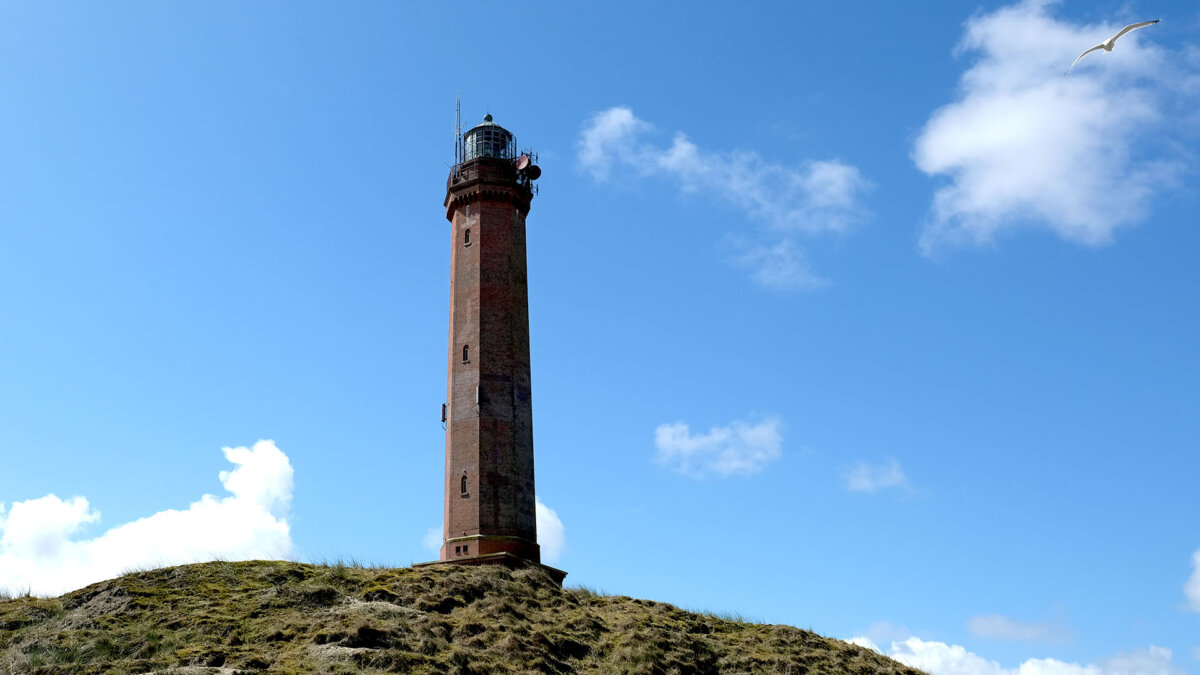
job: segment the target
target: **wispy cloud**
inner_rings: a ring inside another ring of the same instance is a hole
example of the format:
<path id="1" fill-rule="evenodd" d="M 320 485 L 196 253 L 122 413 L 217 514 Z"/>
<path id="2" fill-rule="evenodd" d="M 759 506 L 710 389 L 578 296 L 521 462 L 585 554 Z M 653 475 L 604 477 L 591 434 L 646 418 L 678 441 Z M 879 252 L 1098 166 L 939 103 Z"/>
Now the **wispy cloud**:
<path id="1" fill-rule="evenodd" d="M 827 280 L 817 275 L 813 270 L 804 251 L 792 239 L 784 238 L 770 243 L 756 243 L 742 239 L 735 240 L 736 253 L 732 260 L 737 266 L 747 269 L 752 280 L 765 287 L 781 291 L 817 289 L 829 285 Z"/>
<path id="2" fill-rule="evenodd" d="M 893 459 L 876 465 L 860 461 L 844 473 L 843 478 L 846 489 L 852 492 L 873 493 L 889 488 L 908 487 L 908 481 L 906 476 L 898 462 Z"/>
<path id="3" fill-rule="evenodd" d="M 1200 613 L 1200 549 L 1193 553 L 1192 560 L 1193 571 L 1191 576 L 1184 586 L 1184 591 L 1189 603 L 1191 609 Z"/>
<path id="4" fill-rule="evenodd" d="M 122 574 L 125 570 L 219 559 L 233 560 L 286 558 L 292 553 L 288 516 L 293 487 L 293 470 L 289 459 L 268 439 L 249 447 L 223 448 L 224 456 L 236 468 L 220 472 L 219 479 L 229 495 L 221 498 L 205 494 L 185 510 L 166 510 L 113 528 L 91 539 L 75 537 L 85 526 L 99 522 L 101 517 L 81 495 L 64 500 L 52 494 L 36 499 L 13 503 L 8 510 L 0 508 L 0 589 L 54 595 Z"/>
<path id="5" fill-rule="evenodd" d="M 1067 628 L 1057 623 L 1041 622 L 1026 622 L 1016 621 L 997 614 L 972 617 L 967 623 L 967 629 L 974 636 L 1001 641 L 1066 643 L 1070 641 L 1071 635 Z"/>
<path id="6" fill-rule="evenodd" d="M 878 651 L 877 643 L 903 640 L 912 636 L 912 632 L 905 626 L 886 621 L 879 621 L 872 624 L 863 632 L 861 636 L 854 639 L 860 641 L 855 643 Z"/>
<path id="7" fill-rule="evenodd" d="M 1153 44 L 1154 34 L 1147 29 L 1125 36 L 1113 52 L 1089 54 L 1066 78 L 1061 73 L 1082 50 L 1116 33 L 1121 24 L 1080 25 L 1049 16 L 1047 0 L 1028 0 L 970 19 L 957 51 L 975 56 L 961 78 L 958 99 L 934 112 L 915 142 L 912 157 L 920 171 L 946 179 L 934 195 L 931 219 L 920 240 L 922 250 L 929 255 L 949 246 L 988 243 L 1001 231 L 1027 227 L 1048 228 L 1066 240 L 1094 247 L 1109 242 L 1118 228 L 1135 224 L 1147 215 L 1152 197 L 1166 188 L 1178 174 L 1182 164 L 1168 159 L 1159 137 L 1170 137 L 1183 120 L 1173 118 L 1171 99 L 1195 97 L 1196 65 L 1183 58 L 1173 59 Z"/>
<path id="8" fill-rule="evenodd" d="M 669 146 L 657 146 L 642 137 L 654 129 L 651 124 L 636 117 L 630 108 L 618 106 L 595 114 L 586 123 L 578 145 L 580 165 L 598 181 L 606 181 L 616 169 L 639 178 L 660 177 L 673 182 L 683 194 L 718 199 L 742 211 L 750 222 L 766 226 L 751 236 L 734 237 L 734 263 L 750 269 L 754 281 L 777 290 L 812 289 L 826 284 L 810 267 L 796 240 L 802 235 L 845 232 L 865 215 L 861 197 L 869 185 L 857 168 L 836 160 L 803 160 L 794 165 L 775 163 L 752 151 L 721 152 L 703 149 L 678 131 Z"/>
<path id="9" fill-rule="evenodd" d="M 1184 672 L 1173 665 L 1171 649 L 1151 645 L 1149 647 L 1119 654 L 1095 664 L 1082 665 L 1049 658 L 1024 660 L 1018 667 L 1010 669 L 967 650 L 962 646 L 910 637 L 902 641 L 892 642 L 889 650 L 883 650 L 867 637 L 856 637 L 848 641 L 881 653 L 909 666 L 939 675 L 1180 675 Z"/>
<path id="10" fill-rule="evenodd" d="M 603 181 L 608 179 L 614 165 L 626 167 L 635 164 L 639 151 L 633 144 L 641 133 L 652 128 L 650 124 L 636 117 L 629 107 L 618 106 L 595 114 L 587 121 L 579 142 L 579 163 L 597 180 Z"/>
<path id="11" fill-rule="evenodd" d="M 712 427 L 708 432 L 693 434 L 687 424 L 682 422 L 660 425 L 654 433 L 658 461 L 679 473 L 697 478 L 711 476 L 721 477 L 753 475 L 782 456 L 781 420 L 773 417 L 756 424 L 735 421 L 725 427 Z"/>
<path id="12" fill-rule="evenodd" d="M 435 553 L 440 553 L 444 535 L 442 527 L 428 528 L 422 539 L 422 543 L 423 547 Z"/>

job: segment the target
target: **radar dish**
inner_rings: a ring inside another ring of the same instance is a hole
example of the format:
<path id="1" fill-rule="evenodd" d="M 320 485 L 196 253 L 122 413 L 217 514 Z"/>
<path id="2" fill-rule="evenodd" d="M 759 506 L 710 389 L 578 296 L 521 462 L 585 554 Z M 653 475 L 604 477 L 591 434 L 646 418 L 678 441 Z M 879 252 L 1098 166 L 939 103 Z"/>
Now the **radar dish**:
<path id="1" fill-rule="evenodd" d="M 530 166 L 530 160 L 529 156 L 524 154 L 517 158 L 516 163 L 516 169 L 521 172 Z"/>

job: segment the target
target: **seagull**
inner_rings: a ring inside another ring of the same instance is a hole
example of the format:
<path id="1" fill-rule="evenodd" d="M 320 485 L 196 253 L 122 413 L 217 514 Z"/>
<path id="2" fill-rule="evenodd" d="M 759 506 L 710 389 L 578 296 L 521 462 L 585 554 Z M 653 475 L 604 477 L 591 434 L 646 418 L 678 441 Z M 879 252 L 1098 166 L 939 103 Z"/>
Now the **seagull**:
<path id="1" fill-rule="evenodd" d="M 1134 30 L 1160 22 L 1159 18 L 1154 20 L 1141 22 L 1128 25 L 1119 31 L 1116 35 L 1101 43 L 1084 51 L 1071 65 L 1064 73 L 1065 75 L 1085 56 L 1091 52 L 1102 49 L 1107 52 L 1111 52 L 1117 39 Z"/>

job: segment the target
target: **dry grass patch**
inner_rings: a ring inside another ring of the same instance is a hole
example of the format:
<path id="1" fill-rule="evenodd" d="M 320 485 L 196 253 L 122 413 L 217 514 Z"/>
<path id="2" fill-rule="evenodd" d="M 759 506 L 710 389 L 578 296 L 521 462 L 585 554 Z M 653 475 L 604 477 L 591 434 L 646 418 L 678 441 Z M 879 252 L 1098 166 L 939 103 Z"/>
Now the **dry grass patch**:
<path id="1" fill-rule="evenodd" d="M 0 672 L 45 675 L 64 673 L 155 673 L 181 675 L 232 675 L 236 673 L 552 673 L 888 673 L 919 675 L 917 671 L 865 649 L 788 626 L 774 626 L 684 611 L 667 604 L 608 595 L 586 588 L 560 589 L 542 571 L 481 567 L 388 568 L 353 564 L 316 565 L 260 561 L 207 563 L 134 573 L 53 599 L 23 597 L 0 599 Z"/>

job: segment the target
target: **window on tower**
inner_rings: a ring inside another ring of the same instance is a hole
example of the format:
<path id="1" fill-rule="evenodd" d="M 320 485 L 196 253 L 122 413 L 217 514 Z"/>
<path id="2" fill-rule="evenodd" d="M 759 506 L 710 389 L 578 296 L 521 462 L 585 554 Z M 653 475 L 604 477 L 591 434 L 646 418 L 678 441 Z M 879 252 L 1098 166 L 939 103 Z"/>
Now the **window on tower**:
<path id="1" fill-rule="evenodd" d="M 466 228 L 464 234 L 464 246 L 471 246 L 471 232 L 470 228 Z"/>
<path id="2" fill-rule="evenodd" d="M 470 359 L 469 358 L 469 345 L 464 345 L 462 352 L 462 359 L 463 363 L 468 363 Z"/>
<path id="3" fill-rule="evenodd" d="M 466 475 L 462 475 L 460 483 L 460 490 L 461 494 L 466 495 L 468 492 L 468 479 Z"/>

